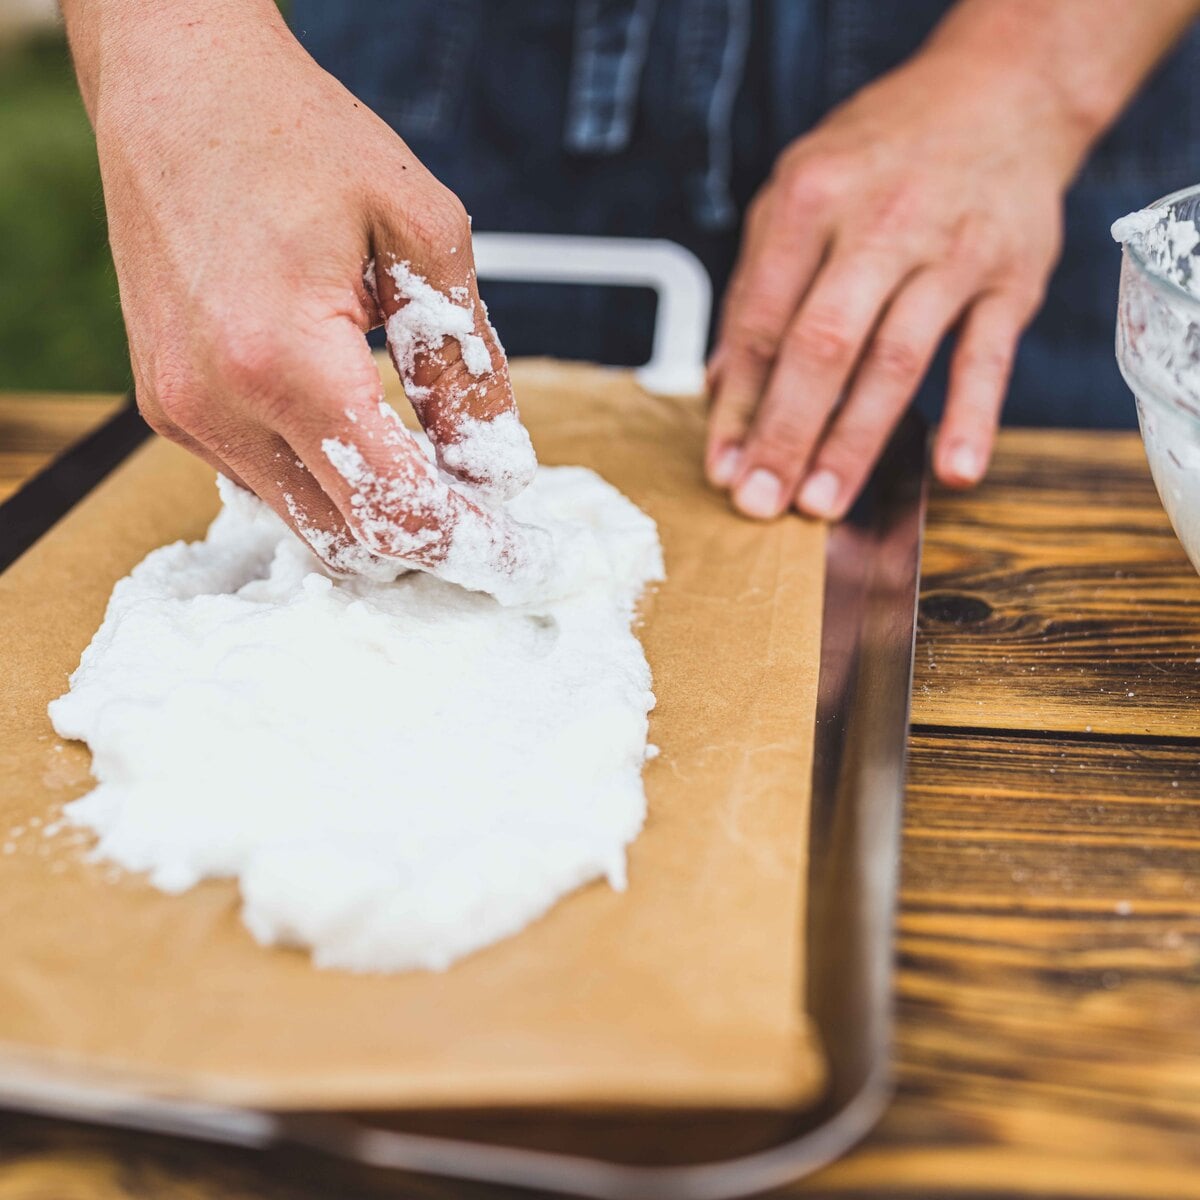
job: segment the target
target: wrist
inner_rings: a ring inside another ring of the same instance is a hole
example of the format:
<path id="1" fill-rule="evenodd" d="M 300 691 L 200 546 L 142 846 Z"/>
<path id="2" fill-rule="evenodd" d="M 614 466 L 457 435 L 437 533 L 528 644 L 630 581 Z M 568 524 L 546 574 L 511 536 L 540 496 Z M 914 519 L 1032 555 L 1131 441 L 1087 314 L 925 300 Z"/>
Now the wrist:
<path id="1" fill-rule="evenodd" d="M 127 96 L 148 103 L 169 91 L 178 89 L 188 75 L 203 71 L 216 54 L 225 58 L 243 48 L 251 49 L 267 35 L 293 41 L 273 0 L 208 0 L 200 7 L 186 0 L 60 0 L 83 102 L 95 127 L 107 105 L 118 104 Z"/>
<path id="2" fill-rule="evenodd" d="M 1158 0 L 1153 4 L 1135 5 L 1121 0 L 958 0 L 931 36 L 921 53 L 958 59 L 965 70 L 979 80 L 974 87 L 994 87 L 1002 101 L 1013 103 L 1036 123 L 1026 126 L 1035 136 L 1050 139 L 1070 180 L 1096 141 L 1117 118 L 1149 72 L 1187 28 L 1197 11 L 1197 0 Z"/>
<path id="3" fill-rule="evenodd" d="M 1088 89 L 1077 85 L 1058 64 L 1052 40 L 1022 18 L 1022 3 L 968 2 L 952 12 L 922 49 L 917 57 L 953 75 L 958 85 L 958 93 L 976 99 L 967 109 L 987 109 L 988 126 L 1024 143 L 1031 154 L 1038 152 L 1049 161 L 1064 187 L 1072 180 L 1093 144 L 1114 117 L 1109 102 L 1099 103 Z"/>

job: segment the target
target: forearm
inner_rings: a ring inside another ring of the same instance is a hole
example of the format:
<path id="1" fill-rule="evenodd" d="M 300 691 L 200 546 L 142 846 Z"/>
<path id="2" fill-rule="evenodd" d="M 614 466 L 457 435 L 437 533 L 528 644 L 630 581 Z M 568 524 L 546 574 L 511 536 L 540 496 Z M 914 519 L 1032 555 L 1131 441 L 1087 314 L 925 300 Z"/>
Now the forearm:
<path id="1" fill-rule="evenodd" d="M 1120 114 L 1148 75 L 1200 12 L 1200 0 L 992 0 L 959 0 L 925 45 L 925 53 L 957 61 L 963 70 L 1019 76 L 1021 83 L 1040 93 L 1048 117 L 1062 132 L 1063 153 L 1072 174 L 1091 147 Z"/>
<path id="2" fill-rule="evenodd" d="M 118 80 L 124 88 L 133 87 L 150 103 L 166 89 L 181 86 L 179 64 L 187 61 L 202 71 L 205 61 L 214 54 L 262 44 L 263 39 L 292 40 L 273 0 L 207 0 L 199 6 L 190 0 L 60 0 L 83 101 L 94 126 L 109 81 Z"/>

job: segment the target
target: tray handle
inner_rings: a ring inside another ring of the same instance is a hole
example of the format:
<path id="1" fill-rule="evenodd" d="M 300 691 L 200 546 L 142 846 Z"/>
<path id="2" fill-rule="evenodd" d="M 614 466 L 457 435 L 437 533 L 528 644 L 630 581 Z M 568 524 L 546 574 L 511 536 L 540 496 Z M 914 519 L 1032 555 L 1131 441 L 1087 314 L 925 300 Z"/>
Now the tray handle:
<path id="1" fill-rule="evenodd" d="M 494 233 L 480 232 L 472 237 L 478 277 L 521 282 L 592 284 L 649 287 L 656 292 L 658 301 L 650 360 L 635 371 L 640 384 L 649 392 L 665 395 L 691 395 L 703 391 L 705 354 L 712 303 L 712 286 L 704 266 L 692 252 L 670 240 L 539 234 Z"/>

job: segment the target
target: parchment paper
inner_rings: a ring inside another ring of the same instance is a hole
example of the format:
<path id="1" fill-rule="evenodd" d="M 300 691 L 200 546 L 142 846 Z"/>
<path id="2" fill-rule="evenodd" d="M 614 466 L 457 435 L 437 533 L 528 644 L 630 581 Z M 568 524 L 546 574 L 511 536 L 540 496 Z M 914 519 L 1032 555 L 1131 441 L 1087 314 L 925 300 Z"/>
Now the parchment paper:
<path id="1" fill-rule="evenodd" d="M 824 557 L 824 531 L 795 517 L 764 527 L 738 519 L 700 479 L 701 402 L 649 398 L 625 372 L 533 361 L 513 366 L 518 397 L 542 461 L 592 466 L 654 516 L 660 525 L 669 579 L 644 605 L 643 638 L 658 698 L 649 736 L 663 751 L 645 770 L 650 816 L 629 857 L 629 890 L 622 895 L 597 882 L 572 895 L 531 928 L 440 973 L 367 977 L 313 969 L 305 953 L 259 947 L 239 921 L 236 884 L 217 880 L 175 897 L 86 859 L 87 842 L 75 831 L 44 837 L 35 822 L 52 823 L 63 803 L 89 790 L 87 750 L 56 738 L 45 714 L 101 620 L 112 585 L 152 549 L 173 539 L 201 537 L 218 504 L 210 468 L 157 438 L 132 457 L 0 578 L 0 1063 L 125 1075 L 154 1092 L 269 1107 L 419 1107 L 523 1104 L 780 1106 L 815 1099 L 823 1079 L 823 1060 L 802 1007 L 803 882 Z"/>

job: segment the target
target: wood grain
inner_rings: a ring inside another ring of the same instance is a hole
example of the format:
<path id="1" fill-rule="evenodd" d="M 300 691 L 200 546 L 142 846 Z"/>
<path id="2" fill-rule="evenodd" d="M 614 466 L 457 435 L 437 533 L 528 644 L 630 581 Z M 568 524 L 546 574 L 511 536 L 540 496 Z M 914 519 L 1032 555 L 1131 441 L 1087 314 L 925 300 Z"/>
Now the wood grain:
<path id="1" fill-rule="evenodd" d="M 974 495 L 935 495 L 927 531 L 898 936 L 898 1099 L 869 1141 L 792 1195 L 907 1200 L 1020 1197 L 1200 1198 L 1200 718 L 1193 713 L 1200 653 L 1200 589 L 1158 506 L 1136 435 L 1005 431 L 991 481 Z M 0 1128 L 0 1200 L 315 1200 L 321 1198 L 520 1196 L 507 1190 L 343 1171 L 310 1154 L 252 1154 L 13 1116 Z M 25 405 L 16 438 L 42 446 L 86 431 L 83 409 L 70 432 Z M 0 481 L 20 472 L 3 448 L 14 433 L 10 407 L 0 400 Z"/>
<path id="2" fill-rule="evenodd" d="M 1184 702 L 1200 692 L 1200 580 L 1184 555 L 1157 500 L 1138 436 L 1125 433 L 1061 433 L 1020 430 L 1004 432 L 993 471 L 977 493 L 937 495 L 933 506 L 922 571 L 921 640 L 916 661 L 913 715 L 914 723 L 1036 730 L 1052 729 L 1166 736 L 1200 736 L 1200 707 Z"/>
<path id="3" fill-rule="evenodd" d="M 0 393 L 0 503 L 60 453 L 114 412 L 124 402 L 121 396 L 48 393 Z"/>

